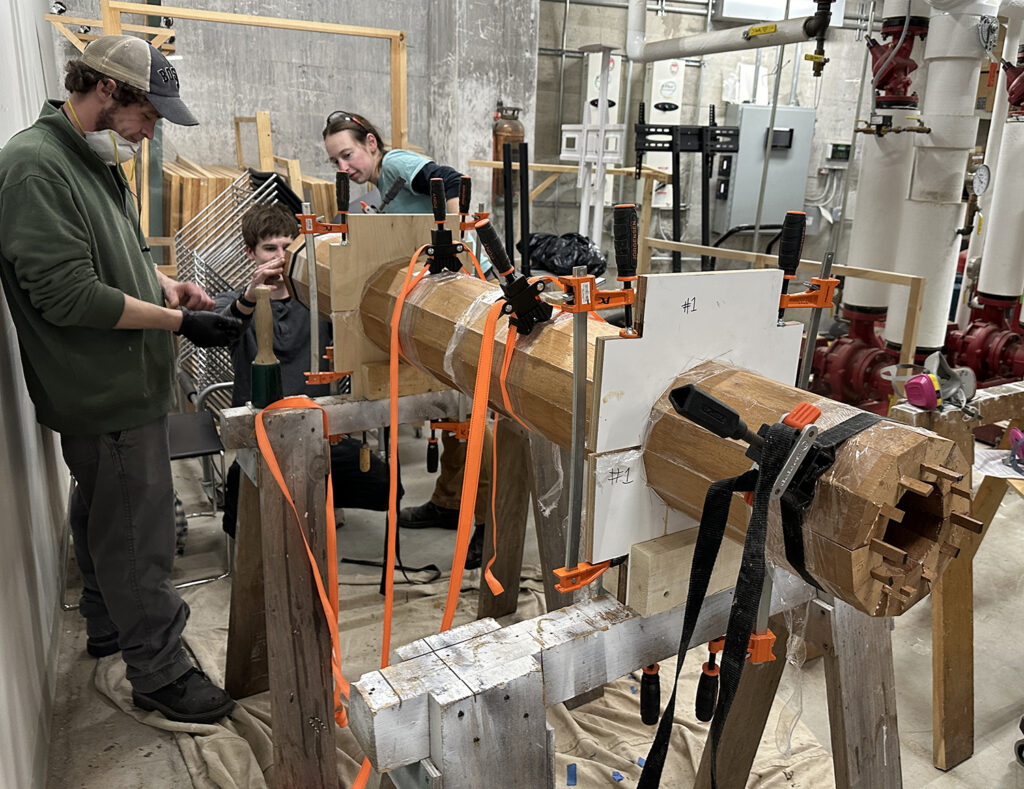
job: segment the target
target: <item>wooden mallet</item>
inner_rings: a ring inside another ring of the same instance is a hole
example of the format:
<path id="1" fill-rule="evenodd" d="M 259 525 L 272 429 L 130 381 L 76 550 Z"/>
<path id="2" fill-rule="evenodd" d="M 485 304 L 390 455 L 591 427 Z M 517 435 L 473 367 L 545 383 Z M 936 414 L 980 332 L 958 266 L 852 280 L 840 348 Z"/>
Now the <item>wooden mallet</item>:
<path id="1" fill-rule="evenodd" d="M 263 408 L 283 397 L 280 364 L 273 351 L 274 326 L 270 297 L 271 289 L 265 285 L 256 286 L 256 305 L 254 313 L 254 319 L 257 343 L 257 353 L 251 367 L 251 378 L 252 382 L 251 401 L 254 407 Z"/>

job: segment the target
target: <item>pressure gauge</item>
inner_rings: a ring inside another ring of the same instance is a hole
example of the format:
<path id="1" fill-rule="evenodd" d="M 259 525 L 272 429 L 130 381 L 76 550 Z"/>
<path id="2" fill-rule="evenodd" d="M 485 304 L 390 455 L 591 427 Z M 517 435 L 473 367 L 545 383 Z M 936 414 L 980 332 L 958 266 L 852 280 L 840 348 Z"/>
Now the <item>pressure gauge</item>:
<path id="1" fill-rule="evenodd" d="M 984 194 L 989 187 L 991 180 L 991 172 L 989 167 L 984 164 L 980 164 L 973 174 L 972 181 L 972 190 L 976 196 L 980 196 Z"/>

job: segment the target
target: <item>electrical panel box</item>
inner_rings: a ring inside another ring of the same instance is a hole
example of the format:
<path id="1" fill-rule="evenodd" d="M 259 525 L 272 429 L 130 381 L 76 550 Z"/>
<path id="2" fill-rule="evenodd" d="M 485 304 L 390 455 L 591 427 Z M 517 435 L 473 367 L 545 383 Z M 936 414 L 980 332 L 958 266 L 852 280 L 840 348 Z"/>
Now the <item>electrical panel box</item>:
<path id="1" fill-rule="evenodd" d="M 760 184 L 769 132 L 770 106 L 750 104 L 727 104 L 723 125 L 740 127 L 738 153 L 719 155 L 713 184 L 712 230 L 719 235 L 733 226 L 755 222 Z M 815 121 L 815 108 L 778 106 L 771 136 L 771 148 L 761 220 L 762 224 L 780 223 L 787 210 L 803 210 L 810 163 L 812 137 Z"/>
<path id="2" fill-rule="evenodd" d="M 679 125 L 682 121 L 682 106 L 685 65 L 682 59 L 670 59 L 653 62 L 649 67 L 648 93 L 645 98 L 646 116 L 645 123 L 652 124 Z M 672 172 L 672 154 L 668 152 L 647 152 L 645 156 L 644 164 L 668 174 Z M 668 183 L 656 183 L 652 199 L 652 208 L 671 208 L 673 204 L 672 186 Z"/>

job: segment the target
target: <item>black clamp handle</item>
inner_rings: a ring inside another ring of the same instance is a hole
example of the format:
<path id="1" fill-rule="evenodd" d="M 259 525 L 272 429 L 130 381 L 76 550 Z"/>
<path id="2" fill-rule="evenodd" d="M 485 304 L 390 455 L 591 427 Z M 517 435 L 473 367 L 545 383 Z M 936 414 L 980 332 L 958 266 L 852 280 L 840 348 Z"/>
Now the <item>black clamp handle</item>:
<path id="1" fill-rule="evenodd" d="M 349 210 L 350 201 L 350 179 L 348 173 L 337 172 L 335 186 L 338 211 L 343 214 L 347 214 Z"/>
<path id="2" fill-rule="evenodd" d="M 614 206 L 613 223 L 614 248 L 618 279 L 636 276 L 638 251 L 638 222 L 636 208 L 634 204 L 622 204 Z"/>
<path id="3" fill-rule="evenodd" d="M 760 449 L 763 444 L 763 438 L 750 430 L 735 410 L 695 385 L 691 384 L 673 389 L 669 396 L 669 400 L 676 412 L 703 428 L 721 437 L 745 441 L 753 448 Z"/>
<path id="4" fill-rule="evenodd" d="M 475 226 L 479 240 L 499 275 L 505 279 L 501 286 L 506 301 L 504 312 L 510 315 L 510 323 L 516 327 L 519 333 L 525 335 L 530 333 L 536 324 L 550 319 L 553 307 L 539 297 L 545 288 L 545 283 L 541 280 L 531 283 L 529 279 L 515 272 L 506 250 L 489 219 L 482 219 Z"/>
<path id="5" fill-rule="evenodd" d="M 781 289 L 783 295 L 788 293 L 790 280 L 795 277 L 798 270 L 804 243 L 806 228 L 806 214 L 802 211 L 788 211 L 784 219 L 780 236 L 778 259 L 779 268 L 785 273 Z M 778 320 L 783 320 L 785 310 L 781 306 L 778 312 Z"/>
<path id="6" fill-rule="evenodd" d="M 470 210 L 472 188 L 472 184 L 470 176 L 463 175 L 460 180 L 458 198 L 458 209 L 460 214 L 464 216 L 468 214 Z"/>
<path id="7" fill-rule="evenodd" d="M 440 224 L 445 223 L 446 213 L 446 206 L 445 189 L 443 179 L 439 178 L 432 178 L 430 181 L 430 196 L 434 221 Z"/>

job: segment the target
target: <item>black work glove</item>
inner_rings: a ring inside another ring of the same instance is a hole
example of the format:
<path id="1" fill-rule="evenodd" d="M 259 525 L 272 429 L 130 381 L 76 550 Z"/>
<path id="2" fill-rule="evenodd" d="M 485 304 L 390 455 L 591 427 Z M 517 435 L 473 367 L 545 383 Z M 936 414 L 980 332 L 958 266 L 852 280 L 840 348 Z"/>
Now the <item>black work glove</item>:
<path id="1" fill-rule="evenodd" d="M 214 311 L 194 311 L 184 308 L 180 308 L 183 315 L 180 327 L 175 333 L 183 336 L 197 346 L 204 348 L 231 345 L 240 337 L 245 328 L 245 324 L 237 318 Z"/>

